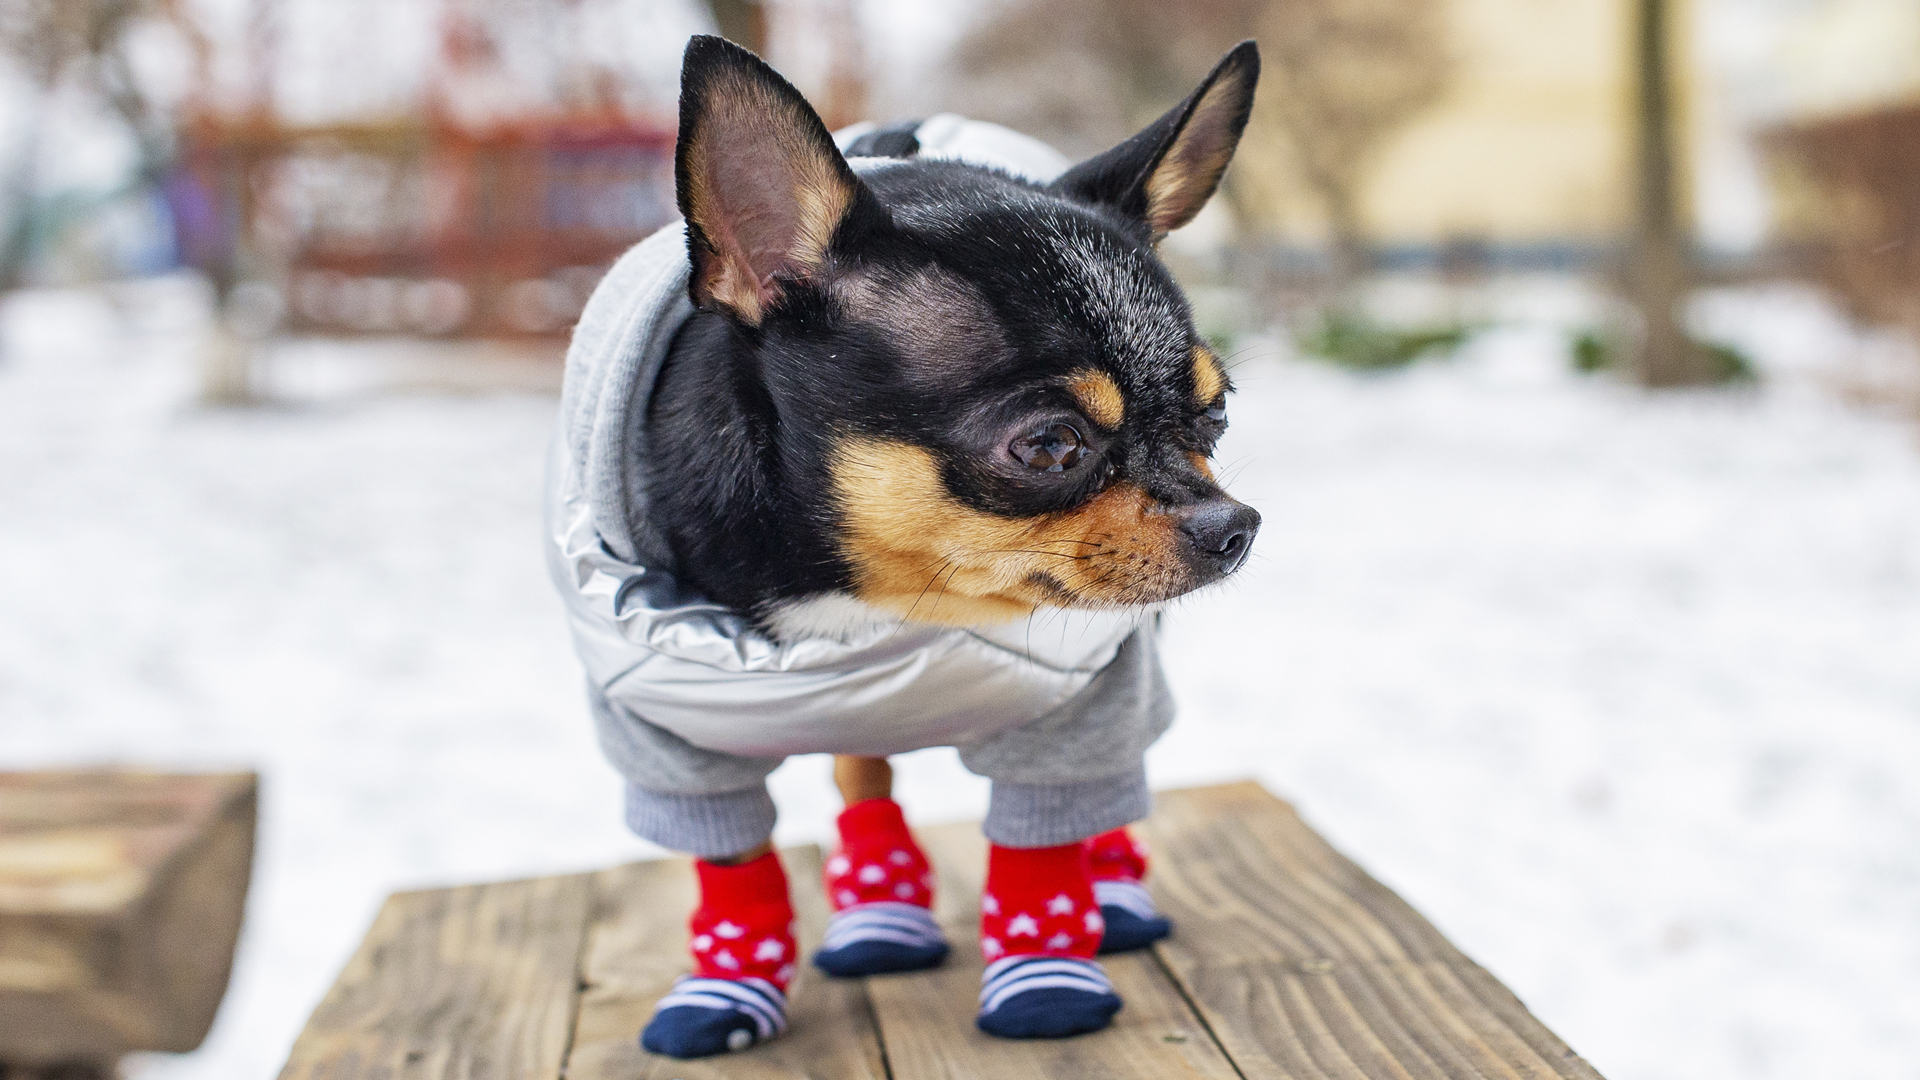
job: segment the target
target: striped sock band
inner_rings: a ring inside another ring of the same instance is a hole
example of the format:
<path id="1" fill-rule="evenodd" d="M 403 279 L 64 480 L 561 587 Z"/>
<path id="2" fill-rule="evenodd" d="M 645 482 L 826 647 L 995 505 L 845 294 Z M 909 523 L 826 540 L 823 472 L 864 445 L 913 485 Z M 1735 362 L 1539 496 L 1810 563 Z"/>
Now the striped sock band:
<path id="1" fill-rule="evenodd" d="M 1159 914 L 1145 887 L 1137 881 L 1111 880 L 1095 880 L 1092 885 L 1097 904 L 1102 907 L 1117 907 L 1142 919 L 1153 919 Z"/>
<path id="2" fill-rule="evenodd" d="M 1114 994 L 1112 984 L 1098 963 L 1074 957 L 1024 955 L 1006 957 L 987 966 L 983 975 L 980 1017 L 988 1017 L 1018 995 L 1029 991 L 1050 988 L 1084 991 L 1089 994 Z"/>
<path id="3" fill-rule="evenodd" d="M 916 947 L 944 945 L 945 938 L 929 910 L 916 904 L 884 901 L 857 904 L 837 912 L 830 918 L 823 942 L 824 950 L 836 950 L 860 942 L 881 941 Z"/>
<path id="4" fill-rule="evenodd" d="M 737 980 L 706 978 L 687 974 L 677 979 L 671 992 L 659 1001 L 655 1008 L 655 1015 L 674 1008 L 692 1008 L 744 1014 L 753 1021 L 757 1035 L 751 1042 L 762 1041 L 786 1030 L 787 998 L 781 990 L 768 980 L 751 977 Z M 743 1042 L 743 1046 L 729 1046 L 735 1051 L 751 1043 Z"/>

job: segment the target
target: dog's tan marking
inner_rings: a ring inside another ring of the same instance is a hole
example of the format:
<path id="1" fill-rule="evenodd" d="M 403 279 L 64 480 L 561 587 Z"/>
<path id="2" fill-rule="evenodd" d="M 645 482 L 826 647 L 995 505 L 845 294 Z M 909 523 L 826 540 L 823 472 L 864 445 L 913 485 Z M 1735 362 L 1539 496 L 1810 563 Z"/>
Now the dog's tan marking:
<path id="1" fill-rule="evenodd" d="M 833 234 L 851 205 L 854 189 L 842 165 L 809 137 L 813 119 L 766 87 L 748 79 L 730 78 L 713 90 L 709 106 L 687 147 L 689 214 L 712 243 L 713 257 L 696 289 L 705 297 L 734 311 L 743 321 L 757 325 L 777 290 L 776 276 L 802 277 L 819 271 Z M 774 190 L 787 196 L 784 202 L 768 197 Z"/>
<path id="2" fill-rule="evenodd" d="M 1108 430 L 1119 429 L 1124 418 L 1125 400 L 1115 381 L 1105 372 L 1093 369 L 1086 369 L 1069 375 L 1068 388 L 1085 415 L 1095 423 Z"/>
<path id="3" fill-rule="evenodd" d="M 1203 346 L 1196 346 L 1192 352 L 1192 361 L 1196 402 L 1203 408 L 1209 407 L 1220 398 L 1227 388 L 1227 380 L 1221 363 L 1211 351 Z"/>
<path id="4" fill-rule="evenodd" d="M 1232 114 L 1241 107 L 1251 88 L 1244 85 L 1248 75 L 1243 69 L 1228 72 L 1210 86 L 1147 181 L 1147 219 L 1156 238 L 1189 223 L 1211 197 L 1234 154 L 1239 135 L 1233 128 Z"/>
<path id="5" fill-rule="evenodd" d="M 1197 470 L 1208 480 L 1212 481 L 1216 479 L 1213 471 L 1211 462 L 1207 455 L 1197 452 L 1188 454 L 1189 459 Z"/>
<path id="6" fill-rule="evenodd" d="M 1024 518 L 1003 517 L 964 507 L 947 492 L 936 460 L 924 449 L 897 442 L 850 438 L 838 447 L 833 472 L 844 523 L 844 553 L 855 570 L 855 593 L 861 600 L 915 621 L 954 625 L 977 625 L 1023 618 L 1039 606 L 1111 608 L 1151 604 L 1178 596 L 1197 584 L 1182 557 L 1177 517 L 1163 512 L 1140 487 L 1120 482 L 1073 510 Z"/>

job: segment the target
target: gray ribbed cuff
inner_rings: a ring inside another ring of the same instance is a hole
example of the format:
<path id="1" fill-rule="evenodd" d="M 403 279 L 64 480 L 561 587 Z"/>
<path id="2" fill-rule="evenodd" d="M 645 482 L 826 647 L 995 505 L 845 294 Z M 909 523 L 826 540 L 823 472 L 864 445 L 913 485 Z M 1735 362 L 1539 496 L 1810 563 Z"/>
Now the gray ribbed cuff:
<path id="1" fill-rule="evenodd" d="M 626 789 L 626 821 L 632 833 L 668 849 L 711 860 L 743 853 L 768 840 L 776 820 L 776 808 L 764 784 L 759 787 L 715 794 L 677 794 L 652 792 L 630 783 Z"/>
<path id="2" fill-rule="evenodd" d="M 1049 847 L 1072 843 L 1145 818 L 1150 813 L 1151 799 L 1143 767 L 1111 777 L 1057 784 L 1019 784 L 995 781 L 992 787 L 989 809 L 981 830 L 991 842 L 1005 847 L 1026 848 Z"/>

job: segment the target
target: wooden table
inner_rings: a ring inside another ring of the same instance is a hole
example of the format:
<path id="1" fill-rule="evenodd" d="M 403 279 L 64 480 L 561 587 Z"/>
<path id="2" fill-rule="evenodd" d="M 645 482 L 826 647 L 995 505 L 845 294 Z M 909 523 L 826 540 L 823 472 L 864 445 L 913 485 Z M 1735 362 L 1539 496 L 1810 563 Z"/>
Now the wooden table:
<path id="1" fill-rule="evenodd" d="M 1008 1042 L 981 1035 L 973 1026 L 979 983 L 977 904 L 986 851 L 975 826 L 944 826 L 918 831 L 940 874 L 940 916 L 955 947 L 947 966 L 928 973 L 832 981 L 807 968 L 794 985 L 788 1034 L 741 1054 L 685 1063 L 647 1055 L 635 1041 L 655 1002 L 686 968 L 684 923 L 696 896 L 690 862 L 677 859 L 635 864 L 595 873 L 401 894 L 389 899 L 364 942 L 295 1045 L 281 1080 L 559 1080 L 820 1078 L 826 1080 L 1129 1078 L 1599 1079 L 1595 1071 L 1531 1015 L 1505 987 L 1451 945 L 1411 907 L 1326 844 L 1282 802 L 1251 783 L 1165 793 L 1141 834 L 1155 846 L 1153 892 L 1176 924 L 1175 936 L 1147 951 L 1104 961 L 1127 1005 L 1107 1031 L 1063 1041 Z M 828 912 L 818 887 L 820 852 L 806 848 L 784 851 L 805 949 L 817 946 Z"/>

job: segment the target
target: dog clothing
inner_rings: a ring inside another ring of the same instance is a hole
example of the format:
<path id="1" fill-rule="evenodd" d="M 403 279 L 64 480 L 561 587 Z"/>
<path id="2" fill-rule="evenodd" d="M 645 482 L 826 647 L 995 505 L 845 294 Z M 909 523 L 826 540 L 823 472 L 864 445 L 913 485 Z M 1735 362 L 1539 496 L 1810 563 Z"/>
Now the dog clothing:
<path id="1" fill-rule="evenodd" d="M 985 1032 L 1008 1038 L 1055 1038 L 1103 1028 L 1123 1004 L 1094 958 L 1102 942 L 1105 924 L 1094 893 L 1087 844 L 1076 843 L 1052 847 L 1020 849 L 991 845 L 981 905 L 981 951 L 985 966 L 977 1025 Z"/>
<path id="2" fill-rule="evenodd" d="M 813 958 L 814 964 L 832 976 L 860 976 L 918 970 L 939 965 L 950 949 L 932 914 L 935 882 L 931 866 L 908 829 L 899 805 L 890 798 L 875 798 L 849 805 L 836 820 L 840 843 L 822 867 L 825 892 L 833 911 L 821 950 Z"/>
<path id="3" fill-rule="evenodd" d="M 681 1058 L 700 1057 L 743 1049 L 786 1030 L 786 990 L 796 970 L 792 911 L 785 873 L 776 855 L 769 853 L 739 866 L 722 866 L 696 860 L 702 902 L 688 923 L 694 972 L 677 980 L 672 991 L 659 1002 L 640 1039 L 645 1050 Z"/>
<path id="4" fill-rule="evenodd" d="M 886 621 L 837 639 L 775 640 L 678 580 L 670 547 L 649 519 L 644 469 L 647 407 L 654 381 L 679 329 L 691 315 L 684 225 L 675 223 L 630 250 L 598 285 L 569 348 L 559 429 L 549 470 L 545 546 L 551 575 L 562 595 L 602 748 L 627 781 L 628 824 L 638 835 L 672 849 L 715 858 L 750 849 L 769 837 L 775 813 L 764 779 L 788 754 L 828 752 L 883 756 L 929 746 L 954 745 L 967 768 L 994 781 L 984 832 L 995 844 L 1037 848 L 1075 842 L 1145 816 L 1149 806 L 1141 755 L 1171 722 L 1172 706 L 1155 650 L 1155 616 L 1045 609 L 1029 621 L 971 629 Z M 917 127 L 919 156 L 964 159 L 1048 181 L 1066 162 L 1044 145 L 1003 128 L 944 115 Z M 856 172 L 899 166 L 898 160 L 855 156 Z"/>

